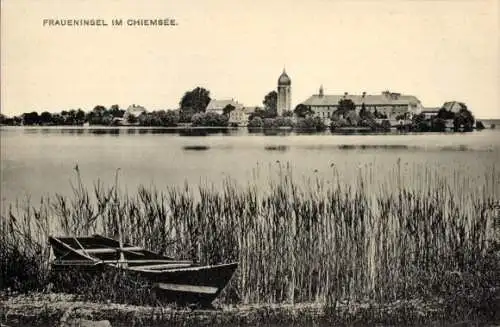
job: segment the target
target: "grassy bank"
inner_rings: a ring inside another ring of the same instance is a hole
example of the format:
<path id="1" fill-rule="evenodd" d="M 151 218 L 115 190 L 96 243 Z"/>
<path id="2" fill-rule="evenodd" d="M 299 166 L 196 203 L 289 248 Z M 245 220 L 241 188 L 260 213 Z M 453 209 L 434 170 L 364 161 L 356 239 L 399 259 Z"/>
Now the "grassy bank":
<path id="1" fill-rule="evenodd" d="M 400 301 L 388 304 L 341 302 L 332 310 L 325 310 L 323 306 L 314 303 L 294 304 L 252 305 L 222 306 L 217 310 L 205 310 L 175 309 L 168 307 L 139 306 L 110 303 L 94 303 L 82 301 L 74 296 L 65 294 L 32 294 L 28 296 L 18 296 L 3 302 L 0 308 L 0 321 L 7 322 L 9 326 L 56 326 L 64 319 L 108 320 L 115 326 L 163 326 L 317 326 L 347 325 L 366 326 L 376 324 L 413 326 L 425 324 L 432 321 L 434 325 L 454 326 L 439 302 L 415 300 L 411 301 Z M 476 320 L 459 326 L 477 326 L 491 321 Z"/>
<path id="2" fill-rule="evenodd" d="M 130 194 L 120 187 L 118 177 L 115 185 L 102 185 L 99 181 L 87 187 L 77 173 L 73 183 L 73 195 L 53 195 L 36 204 L 26 202 L 14 204 L 1 220 L 0 247 L 1 269 L 0 288 L 23 292 L 52 292 L 47 236 L 54 233 L 75 235 L 101 233 L 111 236 L 116 234 L 118 224 L 122 225 L 128 242 L 149 248 L 164 254 L 209 263 L 239 261 L 240 265 L 233 279 L 218 300 L 223 304 L 275 304 L 314 303 L 327 310 L 334 310 L 340 302 L 388 304 L 399 301 L 434 298 L 439 300 L 449 317 L 493 316 L 498 306 L 500 272 L 498 243 L 495 239 L 494 203 L 500 198 L 500 170 L 493 166 L 479 185 L 476 178 L 457 174 L 442 175 L 431 167 L 416 167 L 413 176 L 417 176 L 411 184 L 406 181 L 397 162 L 392 180 L 382 184 L 374 183 L 370 172 L 360 170 L 357 179 L 350 184 L 343 183 L 333 168 L 331 180 L 311 179 L 304 183 L 295 178 L 292 170 L 284 165 L 265 189 L 253 184 L 242 186 L 228 179 L 219 185 L 172 187 L 165 191 L 142 187 Z M 91 288 L 81 288 L 81 294 L 88 300 L 149 304 L 147 292 L 135 292 L 135 283 L 117 290 L 109 280 Z"/>

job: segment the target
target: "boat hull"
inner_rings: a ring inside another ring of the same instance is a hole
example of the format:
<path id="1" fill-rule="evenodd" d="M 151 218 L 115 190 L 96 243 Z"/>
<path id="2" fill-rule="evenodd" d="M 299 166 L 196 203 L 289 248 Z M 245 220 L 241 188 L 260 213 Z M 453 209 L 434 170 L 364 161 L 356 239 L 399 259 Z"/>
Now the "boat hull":
<path id="1" fill-rule="evenodd" d="M 188 267 L 188 268 L 157 271 L 142 270 L 138 267 L 128 269 L 104 264 L 65 267 L 60 265 L 52 265 L 57 287 L 63 290 L 76 292 L 91 288 L 97 285 L 105 285 L 117 290 L 121 287 L 121 291 L 130 292 L 135 285 L 141 285 L 140 289 L 149 288 L 155 302 L 168 303 L 175 303 L 179 305 L 198 304 L 202 306 L 209 306 L 219 295 L 229 282 L 237 268 L 237 263 L 210 266 Z"/>
<path id="2" fill-rule="evenodd" d="M 183 269 L 168 270 L 152 274 L 144 271 L 140 274 L 153 282 L 153 289 L 157 297 L 168 302 L 174 302 L 183 304 L 194 303 L 199 303 L 203 305 L 208 305 L 217 297 L 229 282 L 237 267 L 236 263 L 211 266 L 191 267 Z"/>
<path id="3" fill-rule="evenodd" d="M 189 261 L 165 257 L 143 249 L 126 245 L 122 251 L 126 251 L 125 261 L 113 260 L 117 245 L 114 241 L 99 236 L 83 238 L 52 238 L 51 242 L 56 259 L 52 264 L 53 282 L 57 289 L 83 294 L 91 293 L 107 299 L 125 299 L 138 298 L 141 302 L 189 304 L 197 304 L 203 306 L 210 306 L 211 302 L 218 296 L 229 282 L 237 268 L 238 264 L 234 263 L 204 266 L 200 266 Z"/>

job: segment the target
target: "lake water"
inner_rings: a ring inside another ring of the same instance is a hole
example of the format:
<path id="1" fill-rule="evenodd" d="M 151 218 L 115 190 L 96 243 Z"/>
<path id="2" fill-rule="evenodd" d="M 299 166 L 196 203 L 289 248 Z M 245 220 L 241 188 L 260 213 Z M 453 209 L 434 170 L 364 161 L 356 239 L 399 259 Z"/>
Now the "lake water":
<path id="1" fill-rule="evenodd" d="M 287 165 L 291 167 L 296 178 L 306 180 L 319 177 L 323 180 L 341 179 L 345 184 L 353 183 L 360 173 L 368 171 L 372 185 L 394 185 L 395 167 L 400 167 L 407 178 L 403 183 L 414 185 L 425 182 L 421 175 L 422 169 L 429 169 L 443 176 L 450 176 L 457 173 L 468 176 L 473 182 L 466 187 L 487 183 L 486 177 L 493 167 L 498 170 L 500 163 L 500 129 L 461 134 L 441 134 L 333 135 L 327 132 L 313 135 L 300 135 L 282 132 L 275 135 L 249 134 L 246 130 L 185 132 L 135 128 L 26 128 L 0 127 L 1 168 L 1 205 L 2 213 L 17 199 L 22 200 L 29 196 L 36 203 L 42 196 L 58 193 L 68 196 L 71 192 L 70 180 L 76 175 L 74 169 L 77 164 L 85 184 L 90 185 L 98 178 L 111 185 L 119 168 L 119 181 L 122 188 L 134 192 L 138 185 L 153 185 L 161 189 L 187 182 L 194 185 L 213 182 L 219 185 L 223 178 L 229 177 L 241 184 L 255 183 L 263 187 Z M 482 324 L 470 323 L 461 326 L 479 326 Z M 492 190 L 498 192 L 499 185 L 493 185 Z"/>
<path id="2" fill-rule="evenodd" d="M 99 178 L 106 183 L 113 183 L 118 168 L 120 186 L 132 192 L 139 185 L 153 185 L 161 189 L 187 182 L 194 185 L 209 182 L 220 183 L 221 179 L 229 176 L 238 183 L 244 184 L 250 181 L 264 183 L 284 166 L 289 165 L 297 179 L 309 179 L 318 176 L 328 179 L 332 178 L 332 168 L 347 183 L 351 183 L 358 173 L 358 168 L 369 166 L 374 179 L 383 181 L 393 177 L 394 167 L 399 161 L 409 176 L 414 166 L 426 166 L 441 170 L 444 174 L 451 168 L 459 169 L 472 177 L 480 177 L 500 160 L 500 129 L 460 134 L 456 133 L 441 134 L 333 135 L 328 132 L 312 135 L 300 135 L 282 132 L 275 135 L 251 134 L 244 130 L 200 132 L 184 132 L 145 128 L 81 128 L 67 127 L 41 128 L 0 127 L 1 151 L 1 189 L 2 211 L 17 199 L 29 197 L 35 202 L 42 196 L 57 193 L 68 195 L 71 190 L 70 181 L 75 175 L 74 169 L 77 164 L 86 185 L 90 185 Z"/>

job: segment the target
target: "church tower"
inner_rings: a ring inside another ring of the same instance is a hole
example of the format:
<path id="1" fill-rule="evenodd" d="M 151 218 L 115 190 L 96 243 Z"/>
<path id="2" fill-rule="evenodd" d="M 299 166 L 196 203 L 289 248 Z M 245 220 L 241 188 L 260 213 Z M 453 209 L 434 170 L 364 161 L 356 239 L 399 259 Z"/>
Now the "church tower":
<path id="1" fill-rule="evenodd" d="M 286 73 L 285 69 L 284 69 L 278 80 L 277 97 L 277 116 L 282 116 L 283 112 L 291 110 L 291 80 Z"/>

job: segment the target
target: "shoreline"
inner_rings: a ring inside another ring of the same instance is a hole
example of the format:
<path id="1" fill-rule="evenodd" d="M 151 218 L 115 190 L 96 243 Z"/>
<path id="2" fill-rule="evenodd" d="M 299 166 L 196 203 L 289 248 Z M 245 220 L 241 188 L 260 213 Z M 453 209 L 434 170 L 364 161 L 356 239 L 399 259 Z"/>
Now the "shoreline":
<path id="1" fill-rule="evenodd" d="M 489 318 L 477 308 L 463 308 L 463 311 L 453 316 L 447 310 L 449 303 L 439 299 L 402 301 L 381 305 L 373 303 L 354 303 L 340 302 L 333 308 L 329 309 L 318 303 L 239 305 L 234 306 L 220 305 L 214 310 L 194 310 L 187 308 L 140 306 L 124 304 L 88 302 L 80 300 L 72 295 L 56 293 L 48 294 L 35 293 L 30 295 L 20 295 L 9 297 L 0 297 L 0 321 L 10 326 L 29 324 L 33 326 L 57 326 L 63 316 L 71 319 L 108 320 L 114 326 L 171 326 L 180 324 L 184 326 L 254 326 L 264 324 L 286 326 L 293 324 L 309 325 L 314 324 L 356 324 L 420 325 L 442 323 L 453 325 L 458 323 L 491 324 L 500 322 L 500 311 L 493 312 Z M 499 308 L 500 298 L 492 309 Z"/>
<path id="2" fill-rule="evenodd" d="M 129 130 L 148 131 L 170 131 L 174 132 L 195 131 L 214 131 L 218 132 L 225 131 L 234 131 L 245 130 L 248 134 L 265 133 L 284 133 L 284 132 L 300 134 L 318 134 L 341 135 L 414 135 L 441 134 L 457 134 L 461 135 L 471 133 L 483 132 L 485 130 L 496 130 L 492 128 L 478 129 L 474 127 L 470 132 L 449 130 L 443 131 L 412 131 L 400 130 L 394 126 L 389 130 L 374 130 L 364 127 L 346 127 L 338 128 L 333 130 L 328 127 L 323 130 L 294 128 L 292 127 L 280 127 L 270 128 L 258 127 L 236 126 L 191 126 L 187 125 L 183 126 L 143 126 L 125 125 L 119 126 L 97 125 L 86 126 L 78 125 L 34 125 L 24 126 L 2 125 L 0 123 L 0 128 L 6 130 L 62 130 L 95 131 L 125 131 Z"/>

